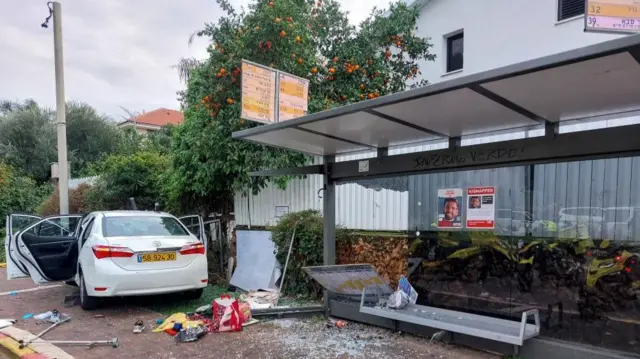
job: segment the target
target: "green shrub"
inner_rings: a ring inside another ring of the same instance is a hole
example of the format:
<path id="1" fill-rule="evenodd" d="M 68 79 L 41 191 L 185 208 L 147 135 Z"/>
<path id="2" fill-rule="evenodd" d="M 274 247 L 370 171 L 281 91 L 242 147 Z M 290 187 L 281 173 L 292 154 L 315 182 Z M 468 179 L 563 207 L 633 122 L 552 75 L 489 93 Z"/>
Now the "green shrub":
<path id="1" fill-rule="evenodd" d="M 281 218 L 277 225 L 270 229 L 272 233 L 272 239 L 276 246 L 276 257 L 281 265 L 285 265 L 287 255 L 294 227 L 296 228 L 294 243 L 287 269 L 283 291 L 286 294 L 306 297 L 317 298 L 321 295 L 321 289 L 302 269 L 302 267 L 323 265 L 323 218 L 319 211 L 309 210 L 305 211 L 290 213 Z M 348 240 L 349 231 L 342 228 L 336 228 L 336 241 Z"/>

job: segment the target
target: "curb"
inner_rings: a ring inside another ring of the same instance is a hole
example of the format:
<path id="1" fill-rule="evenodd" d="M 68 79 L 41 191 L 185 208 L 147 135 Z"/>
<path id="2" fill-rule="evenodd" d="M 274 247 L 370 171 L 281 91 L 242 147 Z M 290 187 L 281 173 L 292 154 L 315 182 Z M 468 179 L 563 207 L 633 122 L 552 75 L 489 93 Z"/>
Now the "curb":
<path id="1" fill-rule="evenodd" d="M 9 327 L 0 329 L 0 346 L 5 348 L 18 357 L 22 359 L 73 359 L 75 358 L 59 348 L 40 339 L 37 339 L 28 346 L 26 348 L 20 349 L 19 344 L 19 340 L 27 340 L 36 336 L 29 332 L 13 327 Z"/>

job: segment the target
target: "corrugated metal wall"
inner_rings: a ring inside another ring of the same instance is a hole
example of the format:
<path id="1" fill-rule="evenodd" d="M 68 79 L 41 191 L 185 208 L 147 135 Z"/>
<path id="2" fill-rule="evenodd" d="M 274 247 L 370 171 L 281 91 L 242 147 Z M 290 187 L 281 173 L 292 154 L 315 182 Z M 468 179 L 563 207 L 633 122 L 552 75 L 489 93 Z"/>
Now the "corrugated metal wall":
<path id="1" fill-rule="evenodd" d="M 437 202 L 429 196 L 435 196 L 438 188 L 494 185 L 498 187 L 497 203 L 498 209 L 511 210 L 525 210 L 525 198 L 528 194 L 527 183 L 528 170 L 524 167 L 495 169 L 414 176 L 409 176 L 409 192 L 369 189 L 355 183 L 343 183 L 336 186 L 336 219 L 339 224 L 348 228 L 372 230 L 404 230 L 427 229 L 438 210 L 432 206 Z M 561 207 L 609 207 L 638 206 L 640 211 L 640 159 L 612 159 L 558 164 L 536 165 L 533 170 L 535 186 L 533 198 L 533 218 L 555 220 Z M 304 179 L 291 181 L 285 191 L 270 185 L 255 196 L 244 197 L 236 193 L 235 210 L 237 225 L 271 226 L 277 222 L 276 206 L 287 206 L 291 212 L 306 209 L 322 210 L 322 199 L 316 195 L 322 186 L 322 176 L 312 175 Z M 640 122 L 636 116 L 630 118 L 564 125 L 560 132 L 581 131 Z M 462 139 L 464 145 L 469 145 L 508 140 L 541 135 L 543 130 L 530 131 Z M 390 150 L 389 155 L 433 150 L 447 147 L 447 142 L 441 142 Z M 617 237 L 630 235 L 632 226 L 640 235 L 640 222 L 634 221 L 630 229 L 622 229 L 622 225 L 616 225 L 615 231 Z M 337 157 L 335 161 L 345 161 L 375 157 L 375 152 Z M 537 235 L 544 235 L 547 233 L 533 233 Z"/>

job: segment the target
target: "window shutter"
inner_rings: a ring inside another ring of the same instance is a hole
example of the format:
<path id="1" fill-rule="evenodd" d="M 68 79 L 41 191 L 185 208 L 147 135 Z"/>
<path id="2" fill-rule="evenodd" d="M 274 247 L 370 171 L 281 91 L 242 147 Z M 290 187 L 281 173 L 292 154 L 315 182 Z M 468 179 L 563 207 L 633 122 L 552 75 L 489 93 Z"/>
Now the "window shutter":
<path id="1" fill-rule="evenodd" d="M 585 6 L 586 0 L 558 0 L 558 21 L 560 21 L 581 15 L 585 13 Z"/>

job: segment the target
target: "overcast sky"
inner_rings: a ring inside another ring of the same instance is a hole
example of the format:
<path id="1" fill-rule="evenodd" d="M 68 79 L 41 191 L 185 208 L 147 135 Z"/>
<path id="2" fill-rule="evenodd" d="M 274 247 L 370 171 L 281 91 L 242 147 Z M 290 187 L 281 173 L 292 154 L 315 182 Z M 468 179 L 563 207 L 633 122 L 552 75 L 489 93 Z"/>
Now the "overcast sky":
<path id="1" fill-rule="evenodd" d="M 190 34 L 202 28 L 204 23 L 217 20 L 221 12 L 214 0 L 59 0 L 62 5 L 66 99 L 86 102 L 118 121 L 127 114 L 120 106 L 132 111 L 147 111 L 162 107 L 177 109 L 176 91 L 182 88 L 176 70 L 171 67 L 182 57 L 205 58 L 207 41 L 202 39 L 189 46 L 187 42 Z M 48 12 L 45 0 L 0 0 L 0 100 L 20 100 L 31 98 L 44 105 L 54 107 L 55 93 L 52 25 L 47 30 L 40 27 Z M 349 12 L 351 23 L 356 24 L 366 17 L 374 6 L 386 7 L 390 0 L 343 0 L 343 8 Z M 230 0 L 237 7 L 248 4 L 253 0 Z"/>

